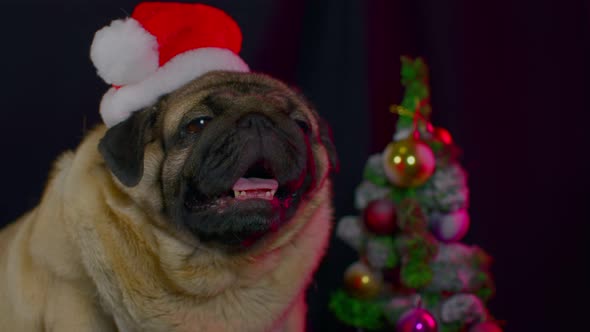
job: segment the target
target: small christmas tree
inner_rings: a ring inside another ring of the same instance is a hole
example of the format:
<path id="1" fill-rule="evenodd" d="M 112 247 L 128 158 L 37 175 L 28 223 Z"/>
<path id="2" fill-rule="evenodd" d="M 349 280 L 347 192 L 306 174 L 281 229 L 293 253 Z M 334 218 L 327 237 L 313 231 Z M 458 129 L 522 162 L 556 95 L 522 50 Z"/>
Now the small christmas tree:
<path id="1" fill-rule="evenodd" d="M 355 205 L 361 216 L 347 216 L 338 222 L 337 236 L 358 251 L 360 259 L 349 267 L 344 273 L 344 288 L 331 296 L 330 309 L 343 323 L 365 330 L 396 330 L 400 332 L 413 331 L 460 331 L 479 332 L 502 331 L 486 308 L 486 303 L 494 293 L 493 282 L 489 272 L 490 257 L 480 248 L 459 243 L 468 230 L 470 221 L 468 213 L 468 191 L 465 172 L 458 161 L 459 150 L 454 144 L 448 131 L 430 124 L 430 92 L 428 82 L 428 69 L 423 60 L 402 57 L 401 81 L 406 91 L 400 106 L 391 106 L 391 111 L 399 115 L 395 136 L 382 153 L 369 157 L 364 173 L 364 181 L 356 188 Z"/>

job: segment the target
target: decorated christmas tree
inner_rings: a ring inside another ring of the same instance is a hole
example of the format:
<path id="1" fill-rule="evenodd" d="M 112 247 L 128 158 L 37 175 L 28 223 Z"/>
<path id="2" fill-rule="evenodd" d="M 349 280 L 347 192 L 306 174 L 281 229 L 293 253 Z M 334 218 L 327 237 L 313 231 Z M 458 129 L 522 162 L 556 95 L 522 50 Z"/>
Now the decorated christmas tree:
<path id="1" fill-rule="evenodd" d="M 406 91 L 401 104 L 391 106 L 391 111 L 399 115 L 395 136 L 382 153 L 371 156 L 366 163 L 363 182 L 356 188 L 355 205 L 361 215 L 344 217 L 338 223 L 336 231 L 339 238 L 358 251 L 359 260 L 348 267 L 344 274 L 343 288 L 332 295 L 329 308 L 341 322 L 362 330 L 431 332 L 442 331 L 494 332 L 502 330 L 485 306 L 494 293 L 494 285 L 489 271 L 491 258 L 480 248 L 459 243 L 469 229 L 468 190 L 465 171 L 459 163 L 459 151 L 448 131 L 431 123 L 430 93 L 427 67 L 423 60 L 402 57 L 401 82 Z"/>

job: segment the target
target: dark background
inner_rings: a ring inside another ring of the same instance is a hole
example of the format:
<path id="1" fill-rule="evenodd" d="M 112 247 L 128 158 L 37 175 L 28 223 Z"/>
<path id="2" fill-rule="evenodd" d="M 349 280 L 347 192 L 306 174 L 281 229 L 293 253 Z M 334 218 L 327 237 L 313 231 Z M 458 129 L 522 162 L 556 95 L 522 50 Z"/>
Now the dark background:
<path id="1" fill-rule="evenodd" d="M 392 135 L 396 119 L 388 113 L 388 106 L 401 100 L 403 91 L 399 83 L 399 55 L 423 56 L 430 65 L 434 124 L 448 128 L 464 151 L 462 160 L 470 175 L 472 226 L 464 242 L 480 245 L 495 257 L 493 271 L 497 284 L 497 294 L 490 306 L 496 317 L 507 322 L 506 331 L 588 331 L 588 267 L 589 148 L 590 4 L 581 0 L 530 1 L 352 0 L 203 1 L 228 11 L 243 28 L 244 42 L 241 55 L 252 68 L 280 78 L 305 92 L 332 126 L 342 165 L 335 179 L 336 216 L 356 213 L 353 207 L 353 190 L 360 180 L 364 163 L 369 154 L 383 150 Z M 52 161 L 62 151 L 76 147 L 86 129 L 99 123 L 98 104 L 107 87 L 96 75 L 88 55 L 94 31 L 132 11 L 136 1 L 13 1 L 3 1 L 0 29 L 1 96 L 0 147 L 2 154 L 0 178 L 0 225 L 11 221 L 37 203 Z M 335 238 L 308 294 L 310 331 L 343 331 L 326 309 L 329 293 L 339 285 L 345 267 L 356 259 L 354 252 Z"/>

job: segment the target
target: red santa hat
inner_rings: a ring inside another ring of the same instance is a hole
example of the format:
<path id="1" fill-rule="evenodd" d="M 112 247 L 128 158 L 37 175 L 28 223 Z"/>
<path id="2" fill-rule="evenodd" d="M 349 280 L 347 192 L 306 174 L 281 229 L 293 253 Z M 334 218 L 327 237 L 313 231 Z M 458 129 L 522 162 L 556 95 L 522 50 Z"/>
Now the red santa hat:
<path id="1" fill-rule="evenodd" d="M 225 70 L 245 72 L 249 71 L 247 64 L 237 55 L 240 51 L 242 39 L 241 32 L 236 22 L 221 10 L 201 4 L 145 2 L 138 5 L 129 18 L 116 20 L 109 25 L 96 32 L 91 48 L 91 59 L 100 77 L 112 86 L 103 97 L 100 106 L 100 113 L 107 127 L 111 127 L 125 120 L 134 112 L 155 102 L 159 97 L 176 89 L 207 72 L 215 70 Z"/>

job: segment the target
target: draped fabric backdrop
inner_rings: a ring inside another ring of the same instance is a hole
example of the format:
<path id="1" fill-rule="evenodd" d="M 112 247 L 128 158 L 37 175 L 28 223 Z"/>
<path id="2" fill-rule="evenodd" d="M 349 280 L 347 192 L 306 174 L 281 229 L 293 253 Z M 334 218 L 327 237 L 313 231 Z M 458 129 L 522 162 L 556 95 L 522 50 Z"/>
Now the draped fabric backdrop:
<path id="1" fill-rule="evenodd" d="M 462 161 L 470 175 L 472 226 L 465 242 L 480 245 L 493 255 L 497 294 L 490 307 L 496 316 L 508 322 L 506 331 L 551 331 L 584 330 L 588 325 L 588 265 L 589 181 L 590 55 L 590 5 L 584 0 L 491 1 L 389 0 L 279 0 L 202 0 L 229 12 L 243 28 L 244 40 L 242 56 L 253 69 L 278 77 L 304 92 L 333 127 L 342 169 L 335 179 L 336 216 L 353 214 L 353 190 L 360 180 L 366 157 L 383 149 L 392 136 L 395 118 L 387 112 L 389 105 L 400 101 L 403 92 L 399 83 L 400 55 L 424 56 L 431 68 L 432 100 L 435 124 L 448 128 L 464 151 Z M 98 104 L 107 87 L 96 75 L 87 55 L 94 32 L 111 21 L 130 13 L 137 1 L 53 1 L 3 0 L 0 24 L 2 73 L 0 139 L 2 154 L 0 224 L 6 224 L 37 204 L 52 160 L 63 150 L 75 147 L 87 129 L 99 123 Z M 328 294 L 339 285 L 344 269 L 356 259 L 353 251 L 334 239 L 309 291 L 309 331 L 343 331 L 327 311 Z"/>

